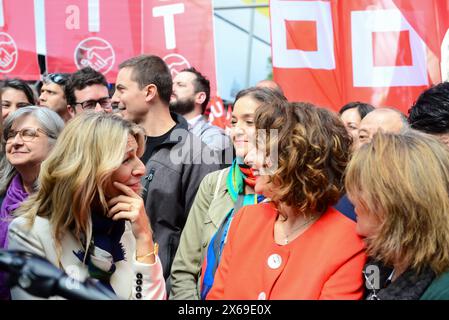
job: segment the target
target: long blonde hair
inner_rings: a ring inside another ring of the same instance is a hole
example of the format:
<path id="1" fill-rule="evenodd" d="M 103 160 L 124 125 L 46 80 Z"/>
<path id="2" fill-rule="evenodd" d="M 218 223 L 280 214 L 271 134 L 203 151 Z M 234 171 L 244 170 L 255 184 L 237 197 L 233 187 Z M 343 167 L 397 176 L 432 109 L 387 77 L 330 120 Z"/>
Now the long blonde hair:
<path id="1" fill-rule="evenodd" d="M 125 151 L 129 134 L 135 137 L 138 144 L 138 155 L 142 155 L 144 147 L 144 133 L 142 128 L 113 114 L 86 112 L 76 117 L 69 122 L 60 136 L 51 154 L 42 164 L 39 179 L 39 190 L 33 195 L 16 211 L 16 214 L 28 218 L 31 226 L 34 222 L 36 216 L 48 218 L 53 230 L 56 244 L 59 245 L 63 233 L 69 230 L 79 239 L 81 234 L 85 234 L 88 244 L 91 238 L 91 208 L 95 201 L 100 202 L 94 204 L 101 207 L 106 213 L 108 209 L 104 191 L 112 173 L 121 165 Z"/>
<path id="2" fill-rule="evenodd" d="M 353 201 L 360 204 L 368 213 L 378 216 L 380 224 L 374 235 L 366 239 L 367 245 L 367 254 L 389 266 L 399 262 L 406 268 L 410 268 L 420 272 L 423 268 L 430 267 L 437 275 L 449 269 L 449 149 L 432 137 L 421 133 L 410 131 L 402 134 L 380 133 L 375 135 L 372 142 L 363 146 L 354 155 L 348 166 L 345 184 L 347 192 Z"/>

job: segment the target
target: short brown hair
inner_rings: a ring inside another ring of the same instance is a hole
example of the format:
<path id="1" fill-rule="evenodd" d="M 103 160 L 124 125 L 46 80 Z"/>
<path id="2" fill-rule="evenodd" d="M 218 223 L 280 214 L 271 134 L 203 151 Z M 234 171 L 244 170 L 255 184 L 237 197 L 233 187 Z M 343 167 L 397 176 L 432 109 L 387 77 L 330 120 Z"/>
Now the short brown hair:
<path id="1" fill-rule="evenodd" d="M 138 83 L 140 89 L 141 89 L 150 84 L 154 84 L 156 86 L 159 97 L 164 103 L 169 104 L 170 99 L 172 92 L 173 83 L 170 71 L 163 59 L 154 55 L 141 55 L 129 59 L 123 62 L 119 65 L 119 69 L 128 68 L 132 68 L 132 80 Z"/>
<path id="2" fill-rule="evenodd" d="M 348 166 L 345 184 L 351 200 L 355 203 L 359 202 L 368 213 L 377 216 L 381 223 L 375 235 L 366 239 L 368 255 L 388 265 L 392 265 L 400 260 L 406 268 L 411 268 L 419 272 L 429 266 L 437 275 L 449 269 L 449 150 L 432 136 L 411 130 L 402 134 L 384 133 L 380 132 L 374 135 L 372 142 L 361 147 L 354 155 Z"/>
<path id="3" fill-rule="evenodd" d="M 278 167 L 271 178 L 277 189 L 277 193 L 272 200 L 276 202 L 282 202 L 290 206 L 297 208 L 304 214 L 324 213 L 330 205 L 335 204 L 339 199 L 343 190 L 343 175 L 350 156 L 351 139 L 339 117 L 334 113 L 328 110 L 316 107 L 309 103 L 290 103 L 286 109 L 274 108 L 269 104 L 259 107 L 256 111 L 255 121 L 258 135 L 261 129 L 278 129 L 278 136 L 276 141 L 268 141 L 269 151 L 274 143 L 278 146 Z"/>

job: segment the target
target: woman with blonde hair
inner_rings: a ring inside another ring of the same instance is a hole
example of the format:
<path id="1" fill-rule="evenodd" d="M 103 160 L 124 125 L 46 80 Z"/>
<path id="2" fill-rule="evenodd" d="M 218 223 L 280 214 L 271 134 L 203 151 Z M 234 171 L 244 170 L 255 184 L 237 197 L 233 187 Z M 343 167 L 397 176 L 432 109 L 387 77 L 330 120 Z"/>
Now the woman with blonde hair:
<path id="1" fill-rule="evenodd" d="M 95 278 L 121 298 L 130 299 L 162 299 L 166 296 L 161 264 L 157 254 L 157 244 L 153 243 L 150 225 L 140 193 L 140 180 L 146 170 L 139 158 L 143 153 L 144 143 L 144 132 L 140 127 L 112 114 L 100 113 L 85 113 L 71 120 L 61 135 L 48 159 L 43 163 L 39 179 L 40 184 L 38 192 L 29 198 L 16 212 L 19 217 L 12 221 L 9 230 L 9 248 L 25 250 L 41 255 L 76 279 L 82 281 L 89 276 Z M 12 299 L 31 298 L 19 289 L 12 289 Z"/>
<path id="2" fill-rule="evenodd" d="M 360 299 L 363 294 L 363 283 L 361 273 L 365 261 L 364 244 L 355 231 L 355 223 L 331 207 L 340 198 L 343 187 L 343 173 L 349 160 L 351 140 L 343 124 L 335 113 L 304 103 L 292 103 L 286 108 L 275 108 L 269 105 L 259 107 L 256 112 L 257 148 L 249 152 L 244 161 L 252 166 L 256 179 L 255 192 L 262 194 L 272 201 L 265 203 L 243 207 L 235 216 L 230 227 L 227 240 L 212 288 L 206 299 Z"/>
<path id="3" fill-rule="evenodd" d="M 365 238 L 368 255 L 371 259 L 365 267 L 366 284 L 368 291 L 367 299 L 380 299 L 384 300 L 401 299 L 413 300 L 420 299 L 449 299 L 449 206 L 449 150 L 433 137 L 413 131 L 400 134 L 392 134 L 378 133 L 370 144 L 365 145 L 355 153 L 348 167 L 345 185 L 350 198 L 354 204 L 357 217 L 357 233 Z"/>

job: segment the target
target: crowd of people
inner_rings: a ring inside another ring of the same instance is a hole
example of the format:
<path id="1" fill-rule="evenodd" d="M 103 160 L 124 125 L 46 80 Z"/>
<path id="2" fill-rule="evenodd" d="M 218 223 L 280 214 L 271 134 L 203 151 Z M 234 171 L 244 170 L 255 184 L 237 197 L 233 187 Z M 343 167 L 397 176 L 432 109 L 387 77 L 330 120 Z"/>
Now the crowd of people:
<path id="1" fill-rule="evenodd" d="M 0 249 L 15 249 L 38 254 L 80 282 L 89 277 L 121 299 L 252 300 L 279 299 L 388 300 L 449 299 L 449 83 L 445 82 L 426 90 L 412 102 L 407 116 L 394 108 L 357 101 L 348 102 L 337 112 L 305 102 L 289 101 L 275 81 L 264 80 L 238 93 L 233 104 L 230 134 L 208 122 L 205 113 L 211 95 L 209 79 L 194 68 L 187 68 L 173 76 L 164 61 L 158 56 L 142 55 L 121 62 L 113 88 L 102 74 L 89 67 L 70 73 L 55 73 L 44 76 L 39 91 L 20 79 L 3 79 L 0 88 L 2 123 L 0 173 Z M 19 287 L 9 287 L 6 273 L 0 273 L 0 299 L 39 299 Z"/>

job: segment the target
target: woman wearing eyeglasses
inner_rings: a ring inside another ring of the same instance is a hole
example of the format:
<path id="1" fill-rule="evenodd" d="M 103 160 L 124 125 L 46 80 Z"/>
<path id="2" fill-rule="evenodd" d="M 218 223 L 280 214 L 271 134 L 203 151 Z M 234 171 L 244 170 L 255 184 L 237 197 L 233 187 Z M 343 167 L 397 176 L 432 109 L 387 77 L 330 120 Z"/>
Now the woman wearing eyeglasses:
<path id="1" fill-rule="evenodd" d="M 12 212 L 19 207 L 22 202 L 35 190 L 37 177 L 38 177 L 42 161 L 47 157 L 64 125 L 62 119 L 54 112 L 48 109 L 34 106 L 30 106 L 19 109 L 8 116 L 4 122 L 3 141 L 3 148 L 6 153 L 6 158 L 2 159 L 0 167 L 0 247 L 5 248 L 7 244 L 7 234 L 8 226 L 12 218 Z M 2 298 L 5 298 L 4 292 L 1 292 Z M 0 288 L 2 283 L 0 278 Z"/>
<path id="2" fill-rule="evenodd" d="M 36 102 L 36 98 L 34 93 L 31 87 L 24 81 L 20 79 L 6 79 L 2 84 L 0 88 L 0 92 L 2 108 L 2 118 L 5 122 L 6 117 L 18 109 L 27 106 L 34 105 Z"/>

